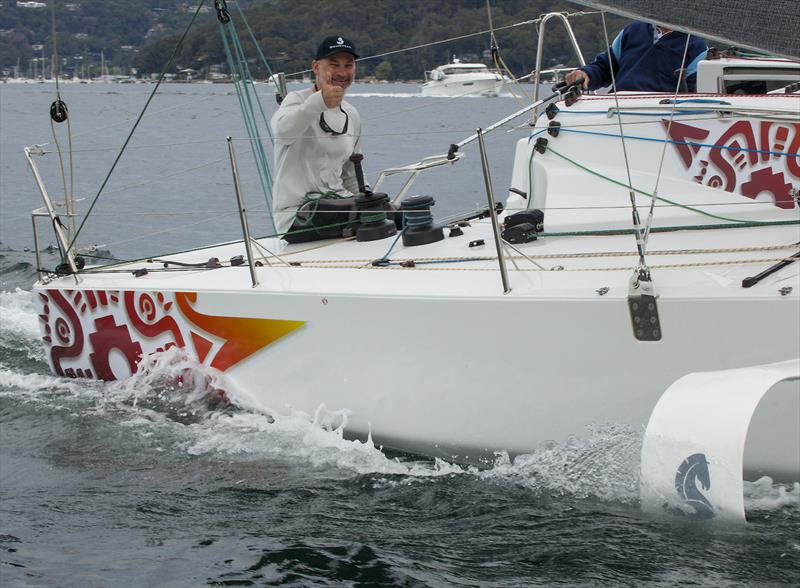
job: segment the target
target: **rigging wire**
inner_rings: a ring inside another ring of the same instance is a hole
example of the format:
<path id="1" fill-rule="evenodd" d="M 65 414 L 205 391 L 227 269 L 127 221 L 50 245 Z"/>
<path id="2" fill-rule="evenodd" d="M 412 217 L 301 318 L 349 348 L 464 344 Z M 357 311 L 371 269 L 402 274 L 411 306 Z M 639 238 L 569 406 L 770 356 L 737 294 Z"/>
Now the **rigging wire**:
<path id="1" fill-rule="evenodd" d="M 492 32 L 492 28 L 478 32 L 470 33 L 437 41 L 429 42 L 386 52 L 369 56 L 361 57 L 355 61 L 359 62 L 376 59 L 396 54 L 425 48 L 468 38 L 487 34 Z M 537 18 L 495 28 L 494 31 L 499 31 L 517 27 L 535 24 L 542 20 L 542 15 Z M 563 14 L 568 18 L 579 16 L 589 15 L 598 13 L 598 11 L 580 11 L 570 13 L 564 12 Z M 294 77 L 303 75 L 312 71 L 311 69 L 307 69 L 286 74 L 287 77 Z"/>
<path id="2" fill-rule="evenodd" d="M 97 193 L 94 197 L 75 234 L 68 246 L 68 250 L 73 247 L 77 238 L 84 226 L 122 156 L 126 148 L 163 80 L 167 70 L 171 67 L 180 51 L 187 36 L 189 31 L 194 24 L 206 0 L 199 0 L 190 22 L 179 39 L 170 57 L 161 72 L 158 79 L 143 108 L 136 120 L 123 145 L 101 185 Z"/>
<path id="3" fill-rule="evenodd" d="M 529 101 L 533 99 L 523 89 L 515 75 L 510 70 L 500 55 L 499 44 L 496 38 L 491 9 L 490 0 L 486 0 L 486 6 L 490 31 L 490 48 L 493 62 L 496 69 L 501 77 L 503 88 L 507 88 L 519 105 L 521 105 L 518 97 L 514 91 L 512 84 L 506 84 L 502 77 L 507 73 L 514 83 L 522 93 Z"/>
<path id="4" fill-rule="evenodd" d="M 662 172 L 667 146 L 667 142 L 664 140 L 654 187 L 652 194 L 650 207 L 645 226 L 643 247 L 646 252 L 649 236 L 653 221 L 654 205 L 657 198 L 659 184 Z M 666 136 L 671 137 L 671 130 L 678 103 L 677 97 L 681 88 L 681 84 L 685 79 L 685 67 L 691 35 L 687 33 L 687 36 L 681 63 L 681 72 L 678 76 L 677 82 L 669 118 L 666 130 Z"/>
<path id="5" fill-rule="evenodd" d="M 636 244 L 639 255 L 639 266 L 638 271 L 640 275 L 647 276 L 648 272 L 646 268 L 644 244 L 643 242 L 641 224 L 635 197 L 631 175 L 624 134 L 617 93 L 615 76 L 612 57 L 612 50 L 609 40 L 605 16 L 605 12 L 601 12 L 601 17 L 604 36 L 609 58 L 612 87 L 617 113 L 617 117 L 624 160 L 627 177 L 627 187 L 631 203 L 633 227 L 636 238 Z"/>
<path id="6" fill-rule="evenodd" d="M 51 106 L 51 112 L 50 121 L 51 131 L 57 151 L 64 193 L 64 201 L 67 212 L 67 235 L 70 240 L 75 234 L 74 185 L 74 170 L 71 122 L 66 104 L 62 99 L 60 93 L 60 71 L 57 44 L 55 9 L 55 2 L 51 2 L 51 36 L 53 47 L 53 53 L 51 57 L 51 73 L 54 77 L 56 85 L 56 100 Z M 67 176 L 64 164 L 63 155 L 56 131 L 55 122 L 67 122 L 69 173 L 69 189 L 67 185 Z"/>

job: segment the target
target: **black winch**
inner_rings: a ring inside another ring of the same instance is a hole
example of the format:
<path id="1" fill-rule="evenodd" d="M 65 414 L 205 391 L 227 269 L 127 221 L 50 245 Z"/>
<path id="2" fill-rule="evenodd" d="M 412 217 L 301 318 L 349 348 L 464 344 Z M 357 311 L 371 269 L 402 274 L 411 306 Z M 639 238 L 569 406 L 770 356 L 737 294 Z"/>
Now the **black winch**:
<path id="1" fill-rule="evenodd" d="M 386 209 L 390 199 L 386 193 L 377 193 L 367 190 L 355 198 L 355 205 L 358 212 L 359 225 L 356 229 L 356 240 L 360 242 L 382 239 L 393 235 L 397 233 L 395 222 L 388 220 Z"/>
<path id="2" fill-rule="evenodd" d="M 395 222 L 387 218 L 387 208 L 391 208 L 388 195 L 384 193 L 375 193 L 365 184 L 362 166 L 363 154 L 354 153 L 349 159 L 353 164 L 360 193 L 355 199 L 355 207 L 358 212 L 358 219 L 359 225 L 355 231 L 357 241 L 361 242 L 382 239 L 396 234 L 397 230 Z"/>
<path id="3" fill-rule="evenodd" d="M 427 195 L 417 195 L 404 198 L 401 202 L 399 216 L 402 220 L 404 230 L 402 240 L 404 246 L 416 246 L 436 242 L 444 238 L 443 227 L 434 224 L 431 208 L 435 203 L 434 197 Z"/>

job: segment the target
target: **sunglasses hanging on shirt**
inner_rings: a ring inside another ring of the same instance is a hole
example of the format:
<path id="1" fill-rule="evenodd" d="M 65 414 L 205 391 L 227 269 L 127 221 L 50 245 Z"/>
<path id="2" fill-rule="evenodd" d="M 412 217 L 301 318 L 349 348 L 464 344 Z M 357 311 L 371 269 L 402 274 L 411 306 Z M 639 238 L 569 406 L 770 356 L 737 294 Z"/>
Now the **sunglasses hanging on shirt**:
<path id="1" fill-rule="evenodd" d="M 347 133 L 348 129 L 349 121 L 349 117 L 347 113 L 340 106 L 339 109 L 345 116 L 345 121 L 343 127 L 341 131 L 336 131 L 329 126 L 326 122 L 324 118 L 324 112 L 320 113 L 319 124 L 320 128 L 325 132 L 329 133 L 335 136 L 343 135 Z"/>

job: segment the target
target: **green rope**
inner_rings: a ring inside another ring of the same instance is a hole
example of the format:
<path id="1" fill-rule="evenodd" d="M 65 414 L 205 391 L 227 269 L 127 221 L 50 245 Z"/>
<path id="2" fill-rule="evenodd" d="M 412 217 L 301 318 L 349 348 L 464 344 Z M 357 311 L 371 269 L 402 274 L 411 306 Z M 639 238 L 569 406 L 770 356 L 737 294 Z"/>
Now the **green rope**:
<path id="1" fill-rule="evenodd" d="M 387 216 L 385 211 L 381 212 L 375 212 L 372 214 L 368 214 L 362 213 L 359 217 L 359 223 L 368 223 L 386 220 Z"/>
<path id="2" fill-rule="evenodd" d="M 263 53 L 257 40 L 256 39 L 247 19 L 238 2 L 234 3 L 239 14 L 259 55 L 261 59 L 269 74 L 272 75 L 273 73 L 266 58 Z"/>
<path id="3" fill-rule="evenodd" d="M 329 199 L 330 200 L 347 198 L 347 196 L 343 196 L 333 191 L 322 192 L 318 191 L 309 191 L 304 196 L 304 202 L 298 208 L 295 214 L 294 222 L 298 223 L 302 225 L 307 225 L 311 224 L 318 210 L 319 201 Z M 313 230 L 332 227 L 349 224 L 349 222 L 337 223 L 313 228 Z M 306 218 L 302 219 L 297 216 L 301 211 L 310 215 Z M 303 209 L 302 208 L 311 202 L 313 206 Z M 296 231 L 290 231 L 293 233 Z"/>
<path id="4" fill-rule="evenodd" d="M 800 225 L 800 220 L 792 220 L 790 221 L 743 221 L 730 224 L 681 225 L 661 227 L 653 227 L 650 232 L 652 233 L 661 232 L 670 232 L 686 230 L 703 230 L 743 228 L 763 226 L 775 226 Z M 633 234 L 636 230 L 632 228 L 622 228 L 618 229 L 597 229 L 582 231 L 546 232 L 538 233 L 539 237 L 578 236 L 598 236 L 621 235 Z"/>
<path id="5" fill-rule="evenodd" d="M 660 196 L 655 196 L 651 193 L 634 187 L 593 170 L 560 153 L 553 149 L 548 145 L 546 150 L 579 168 L 595 176 L 627 189 L 631 189 L 636 193 L 665 202 L 672 205 L 712 218 L 733 223 L 741 223 L 758 222 L 730 218 L 717 215 L 686 205 L 681 204 Z"/>
<path id="6" fill-rule="evenodd" d="M 271 205 L 272 181 L 269 164 L 262 140 L 258 121 L 255 113 L 253 96 L 258 103 L 257 93 L 255 89 L 255 84 L 248 67 L 247 62 L 236 31 L 231 21 L 232 37 L 232 44 L 238 59 L 243 77 L 240 81 L 244 98 L 247 104 L 247 116 L 250 120 L 251 136 L 251 144 L 263 182 L 268 188 L 265 192 L 265 198 L 270 209 Z M 262 119 L 269 135 L 269 125 L 266 121 L 262 111 Z"/>
<path id="7" fill-rule="evenodd" d="M 128 145 L 132 137 L 157 91 L 166 73 L 171 67 L 180 51 L 187 36 L 203 6 L 205 0 L 200 0 L 190 22 L 184 31 L 173 50 L 172 54 L 160 74 L 156 84 L 149 96 L 143 108 L 135 122 L 120 151 L 117 156 L 97 193 L 93 199 L 88 210 L 68 246 L 68 250 L 72 248 L 99 198 Z"/>
<path id="8" fill-rule="evenodd" d="M 531 149 L 531 153 L 529 158 L 528 167 L 528 196 L 526 204 L 526 210 L 531 208 L 533 200 L 533 177 L 532 164 L 534 156 L 536 152 L 536 149 Z"/>

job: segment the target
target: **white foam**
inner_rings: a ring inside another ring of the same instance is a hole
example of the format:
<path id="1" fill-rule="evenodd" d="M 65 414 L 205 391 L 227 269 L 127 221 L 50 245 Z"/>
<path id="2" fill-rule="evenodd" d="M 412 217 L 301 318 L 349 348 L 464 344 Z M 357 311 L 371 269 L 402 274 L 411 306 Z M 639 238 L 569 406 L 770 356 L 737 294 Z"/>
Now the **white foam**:
<path id="1" fill-rule="evenodd" d="M 18 392 L 25 393 L 35 393 L 57 387 L 62 383 L 62 379 L 52 376 L 37 374 L 24 374 L 5 368 L 0 368 L 0 388 L 5 388 L 14 389 Z"/>
<path id="2" fill-rule="evenodd" d="M 44 348 L 40 340 L 41 335 L 37 313 L 32 292 L 17 289 L 13 292 L 0 292 L 0 345 L 13 350 L 26 352 L 30 359 L 45 360 Z"/>
<path id="3" fill-rule="evenodd" d="M 275 458 L 286 461 L 306 463 L 316 468 L 332 468 L 361 475 L 370 474 L 388 475 L 415 478 L 428 478 L 467 472 L 472 470 L 440 461 L 401 461 L 397 459 L 389 459 L 369 438 L 365 441 L 344 439 L 344 427 L 329 429 L 316 420 L 301 412 L 288 415 L 270 415 L 255 413 L 241 413 L 227 414 L 218 412 L 202 423 L 190 426 L 196 429 L 195 440 L 188 445 L 187 452 L 193 455 L 214 455 L 253 458 Z"/>
<path id="4" fill-rule="evenodd" d="M 500 453 L 492 469 L 479 474 L 485 479 L 511 481 L 536 491 L 541 491 L 578 498 L 594 498 L 606 501 L 633 503 L 638 500 L 639 468 L 642 434 L 629 426 L 606 425 L 588 428 L 586 437 L 573 437 L 538 448 L 529 454 L 519 455 L 512 462 L 506 453 Z"/>
<path id="5" fill-rule="evenodd" d="M 15 398 L 21 402 L 28 402 L 41 404 L 59 409 L 68 408 L 69 400 L 79 399 L 83 400 L 96 401 L 103 398 L 103 383 L 89 380 L 77 380 L 42 374 L 30 373 L 22 373 L 0 366 L 0 396 Z"/>
<path id="6" fill-rule="evenodd" d="M 590 428 L 584 436 L 553 443 L 512 459 L 500 452 L 492 468 L 484 471 L 439 460 L 390 458 L 371 441 L 346 439 L 348 411 L 331 411 L 322 406 L 312 416 L 299 411 L 284 415 L 248 409 L 230 395 L 231 407 L 222 400 L 223 375 L 188 358 L 180 349 L 174 348 L 148 358 L 131 378 L 118 382 L 75 380 L 40 374 L 24 374 L 0 367 L 0 393 L 83 413 L 108 415 L 143 436 L 165 438 L 163 449 L 211 459 L 255 461 L 276 460 L 303 468 L 327 469 L 339 475 L 374 475 L 373 485 L 380 486 L 418 483 L 446 476 L 466 475 L 491 483 L 508 483 L 555 495 L 634 504 L 638 499 L 638 472 L 642 433 L 629 427 L 609 425 Z M 776 485 L 768 477 L 745 485 L 747 510 L 769 510 L 800 507 L 800 482 L 790 486 Z M 9 293 L 3 300 L 4 308 L 18 309 L 19 327 L 16 332 L 25 332 L 26 316 L 31 314 L 29 293 Z"/>
<path id="7" fill-rule="evenodd" d="M 795 482 L 791 484 L 777 484 L 767 475 L 753 482 L 745 481 L 744 486 L 745 511 L 770 511 L 788 508 L 800 509 L 800 482 Z"/>
<path id="8" fill-rule="evenodd" d="M 95 382 L 0 370 L 0 386 L 24 396 L 40 397 L 62 407 L 74 396 L 80 400 L 80 411 L 108 415 L 143 436 L 165 438 L 164 447 L 211 459 L 256 461 L 275 460 L 302 467 L 331 470 L 339 475 L 374 475 L 373 485 L 380 486 L 418 483 L 446 476 L 467 475 L 492 483 L 507 482 L 535 490 L 579 497 L 594 497 L 615 501 L 629 501 L 636 497 L 638 460 L 642 437 L 625 428 L 608 427 L 591 430 L 586 438 L 574 438 L 510 459 L 502 453 L 491 469 L 482 471 L 440 460 L 390 458 L 368 438 L 365 442 L 346 438 L 348 411 L 331 411 L 322 406 L 312 415 L 298 411 L 285 415 L 253 410 L 238 404 L 235 396 L 229 396 L 234 408 L 221 404 L 219 390 L 223 388 L 223 375 L 186 357 L 180 349 L 172 348 L 141 363 L 134 377 L 118 382 Z"/>

